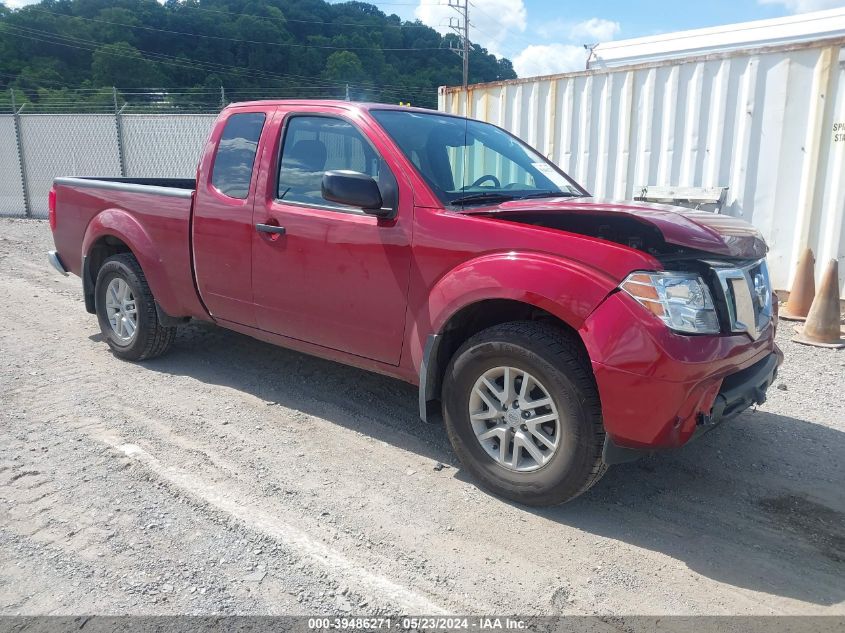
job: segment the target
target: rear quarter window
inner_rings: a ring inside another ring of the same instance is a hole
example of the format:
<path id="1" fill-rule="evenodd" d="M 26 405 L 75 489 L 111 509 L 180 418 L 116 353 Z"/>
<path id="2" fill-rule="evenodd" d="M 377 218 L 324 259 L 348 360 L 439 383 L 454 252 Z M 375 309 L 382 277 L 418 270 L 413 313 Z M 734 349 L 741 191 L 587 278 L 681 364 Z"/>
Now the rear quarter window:
<path id="1" fill-rule="evenodd" d="M 242 113 L 230 115 L 226 123 L 217 149 L 212 172 L 212 185 L 219 191 L 230 198 L 245 199 L 248 195 L 257 147 L 266 117 L 264 113 Z"/>

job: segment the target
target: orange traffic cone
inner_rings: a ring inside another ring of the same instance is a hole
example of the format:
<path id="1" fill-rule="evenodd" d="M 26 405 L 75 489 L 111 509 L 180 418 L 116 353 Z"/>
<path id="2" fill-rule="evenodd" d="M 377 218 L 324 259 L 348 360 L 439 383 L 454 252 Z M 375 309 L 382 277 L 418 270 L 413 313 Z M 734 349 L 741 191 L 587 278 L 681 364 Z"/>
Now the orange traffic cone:
<path id="1" fill-rule="evenodd" d="M 819 291 L 812 303 L 804 325 L 792 340 L 799 343 L 823 347 L 841 348 L 845 347 L 844 331 L 840 324 L 841 319 L 839 293 L 838 262 L 834 259 L 829 264 L 822 279 Z"/>
<path id="2" fill-rule="evenodd" d="M 787 320 L 802 321 L 806 319 L 815 295 L 814 269 L 815 259 L 812 250 L 808 248 L 799 259 L 792 287 L 786 304 L 781 307 L 779 317 Z"/>

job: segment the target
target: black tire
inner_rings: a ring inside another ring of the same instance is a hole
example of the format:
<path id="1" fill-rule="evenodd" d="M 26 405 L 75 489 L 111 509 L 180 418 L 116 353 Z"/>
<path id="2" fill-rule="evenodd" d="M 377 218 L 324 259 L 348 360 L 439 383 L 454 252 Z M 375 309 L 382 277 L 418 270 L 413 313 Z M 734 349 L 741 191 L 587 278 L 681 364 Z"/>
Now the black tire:
<path id="1" fill-rule="evenodd" d="M 131 253 L 121 253 L 108 258 L 98 271 L 95 288 L 95 307 L 102 334 L 114 354 L 125 360 L 138 361 L 157 357 L 168 351 L 175 339 L 176 327 L 163 327 L 159 321 L 154 299 L 139 263 Z M 109 283 L 116 278 L 122 278 L 128 285 L 134 298 L 137 312 L 137 329 L 129 342 L 121 341 L 110 324 L 106 306 L 106 293 Z"/>
<path id="2" fill-rule="evenodd" d="M 446 371 L 443 384 L 443 407 L 445 426 L 453 448 L 464 465 L 486 488 L 496 494 L 525 505 L 544 506 L 566 502 L 585 492 L 601 478 L 607 468 L 601 457 L 605 437 L 598 394 L 588 360 L 577 342 L 563 331 L 550 325 L 526 321 L 505 323 L 488 328 L 468 339 L 454 355 Z M 519 472 L 505 468 L 490 456 L 477 439 L 470 420 L 469 399 L 477 379 L 487 371 L 498 366 L 509 366 L 525 370 L 542 383 L 555 403 L 560 419 L 560 443 L 554 455 L 538 469 L 530 472 Z"/>

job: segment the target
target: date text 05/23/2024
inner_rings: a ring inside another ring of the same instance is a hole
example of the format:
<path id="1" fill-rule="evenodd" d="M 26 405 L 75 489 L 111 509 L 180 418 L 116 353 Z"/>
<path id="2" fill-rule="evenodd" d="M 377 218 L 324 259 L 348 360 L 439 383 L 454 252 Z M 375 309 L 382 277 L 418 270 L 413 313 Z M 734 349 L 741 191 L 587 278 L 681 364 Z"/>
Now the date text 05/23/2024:
<path id="1" fill-rule="evenodd" d="M 508 617 L 412 617 L 408 616 L 399 618 L 379 617 L 314 617 L 308 619 L 308 628 L 312 630 L 388 630 L 392 629 L 411 630 L 521 630 L 527 629 L 527 624 L 524 620 Z"/>

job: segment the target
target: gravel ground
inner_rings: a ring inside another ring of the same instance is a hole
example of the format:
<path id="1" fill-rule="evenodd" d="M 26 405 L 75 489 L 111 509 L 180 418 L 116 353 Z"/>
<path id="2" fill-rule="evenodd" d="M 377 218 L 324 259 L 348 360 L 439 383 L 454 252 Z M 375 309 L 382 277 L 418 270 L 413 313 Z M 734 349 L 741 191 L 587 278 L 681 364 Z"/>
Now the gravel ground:
<path id="1" fill-rule="evenodd" d="M 789 341 L 789 326 L 778 332 L 787 359 L 769 402 L 680 451 L 613 468 L 590 493 L 563 507 L 530 511 L 481 492 L 457 464 L 441 428 L 417 422 L 415 390 L 404 383 L 270 346 L 202 323 L 183 328 L 170 355 L 137 365 L 113 358 L 99 334 L 96 319 L 84 311 L 79 279 L 61 277 L 48 267 L 44 253 L 53 245 L 46 222 L 0 219 L 0 614 L 176 614 L 454 613 L 585 614 L 845 614 L 845 352 L 799 346 Z"/>

